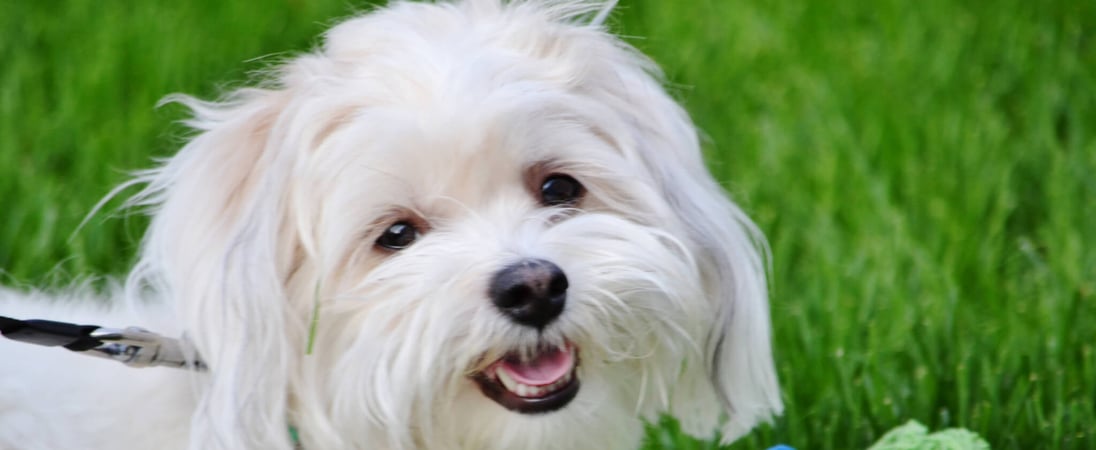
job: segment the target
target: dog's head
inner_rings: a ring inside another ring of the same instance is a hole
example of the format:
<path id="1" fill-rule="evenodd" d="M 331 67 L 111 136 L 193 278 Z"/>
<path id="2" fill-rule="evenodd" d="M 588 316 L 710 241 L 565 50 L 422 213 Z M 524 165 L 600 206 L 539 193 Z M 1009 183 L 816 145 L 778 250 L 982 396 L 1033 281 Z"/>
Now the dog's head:
<path id="1" fill-rule="evenodd" d="M 653 64 L 588 20 L 599 7 L 583 1 L 517 2 L 467 1 L 454 4 L 398 4 L 334 26 L 320 50 L 287 61 L 263 88 L 239 90 L 218 104 L 178 98 L 194 110 L 195 138 L 164 166 L 143 176 L 151 185 L 138 199 L 157 205 L 133 285 L 156 284 L 175 301 L 188 334 L 212 369 L 203 404 L 194 419 L 195 437 L 207 445 L 287 447 L 286 422 L 296 425 L 311 448 L 627 448 L 641 438 L 640 419 L 670 412 L 691 432 L 705 437 L 719 426 L 729 441 L 781 409 L 770 353 L 763 240 L 748 219 L 725 196 L 703 165 L 695 131 L 687 115 L 661 88 Z"/>

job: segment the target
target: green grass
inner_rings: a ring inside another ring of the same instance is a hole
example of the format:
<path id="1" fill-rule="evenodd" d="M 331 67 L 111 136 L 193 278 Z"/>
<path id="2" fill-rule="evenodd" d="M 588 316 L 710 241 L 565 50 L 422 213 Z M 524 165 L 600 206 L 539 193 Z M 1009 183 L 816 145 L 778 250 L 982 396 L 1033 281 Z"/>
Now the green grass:
<path id="1" fill-rule="evenodd" d="M 967 426 L 1001 449 L 1096 448 L 1096 2 L 1075 0 L 807 2 L 623 0 L 612 24 L 665 67 L 676 92 L 707 136 L 711 168 L 769 236 L 773 251 L 773 313 L 777 362 L 788 412 L 771 427 L 764 427 L 731 448 L 756 450 L 781 442 L 803 449 L 862 449 L 890 428 L 915 418 L 934 428 Z M 0 257 L 4 283 L 62 283 L 85 274 L 121 274 L 131 261 L 145 219 L 99 216 L 70 238 L 84 214 L 131 170 L 148 166 L 151 157 L 168 155 L 180 145 L 179 108 L 153 109 L 165 93 L 184 92 L 210 97 L 265 66 L 259 57 L 308 48 L 328 23 L 352 9 L 344 1 L 220 2 L 57 1 L 9 2 L 0 18 Z M 649 430 L 649 449 L 702 449 L 715 447 L 683 438 L 666 422 Z"/>

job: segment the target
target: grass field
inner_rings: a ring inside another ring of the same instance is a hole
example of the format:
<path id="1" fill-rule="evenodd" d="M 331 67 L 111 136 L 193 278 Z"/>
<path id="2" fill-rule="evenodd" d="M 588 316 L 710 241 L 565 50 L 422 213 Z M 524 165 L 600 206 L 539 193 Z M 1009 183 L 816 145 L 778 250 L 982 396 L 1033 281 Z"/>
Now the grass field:
<path id="1" fill-rule="evenodd" d="M 998 449 L 1096 449 L 1096 1 L 1072 0 L 767 2 L 759 0 L 623 0 L 612 25 L 666 68 L 672 87 L 705 133 L 712 169 L 771 239 L 773 253 L 772 310 L 778 366 L 787 407 L 785 416 L 734 445 L 734 449 L 760 449 L 782 442 L 800 449 L 862 449 L 894 426 L 915 418 L 934 428 L 961 426 L 979 432 Z M 179 107 L 153 108 L 159 98 L 174 91 L 212 97 L 288 51 L 310 48 L 326 25 L 352 11 L 346 0 L 130 2 L 62 0 L 6 2 L 0 17 L 0 261 L 4 284 L 62 284 L 84 275 L 124 273 L 146 221 L 141 217 L 101 214 L 73 235 L 87 211 L 131 170 L 149 166 L 151 157 L 170 155 L 180 144 Z M 684 439 L 666 422 L 649 430 L 649 449 L 708 449 L 716 446 Z"/>

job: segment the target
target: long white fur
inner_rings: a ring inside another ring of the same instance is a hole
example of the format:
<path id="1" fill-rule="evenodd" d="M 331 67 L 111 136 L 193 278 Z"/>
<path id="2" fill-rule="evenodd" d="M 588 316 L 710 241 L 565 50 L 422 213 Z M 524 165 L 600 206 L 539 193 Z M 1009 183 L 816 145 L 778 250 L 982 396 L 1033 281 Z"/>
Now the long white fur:
<path id="1" fill-rule="evenodd" d="M 663 91 L 655 65 L 602 28 L 612 2 L 574 0 L 469 0 L 438 4 L 400 3 L 342 22 L 327 33 L 322 47 L 284 63 L 261 87 L 238 90 L 217 103 L 173 96 L 192 110 L 195 135 L 175 156 L 133 180 L 147 186 L 131 203 L 148 207 L 153 219 L 123 295 L 131 311 L 45 304 L 40 295 L 0 291 L 0 314 L 120 326 L 137 325 L 187 336 L 212 369 L 204 375 L 165 369 L 133 369 L 64 352 L 0 340 L 0 356 L 26 362 L 0 370 L 0 449 L 91 448 L 289 449 L 288 425 L 297 426 L 305 449 L 629 449 L 638 447 L 643 421 L 667 412 L 679 418 L 686 431 L 705 438 L 718 429 L 727 443 L 782 410 L 770 349 L 764 238 L 742 211 L 728 200 L 704 167 L 695 130 L 686 113 Z M 580 347 L 580 394 L 563 410 L 537 416 L 511 413 L 486 398 L 467 376 L 503 353 L 566 340 Z M 571 284 L 564 316 L 541 334 L 513 324 L 495 310 L 485 292 L 490 275 L 509 262 L 530 257 L 549 259 L 564 269 Z M 589 192 L 578 210 L 541 207 L 529 190 L 529 172 L 540 165 L 579 179 Z M 379 252 L 371 244 L 385 227 L 409 214 L 430 225 L 417 242 L 399 253 Z"/>

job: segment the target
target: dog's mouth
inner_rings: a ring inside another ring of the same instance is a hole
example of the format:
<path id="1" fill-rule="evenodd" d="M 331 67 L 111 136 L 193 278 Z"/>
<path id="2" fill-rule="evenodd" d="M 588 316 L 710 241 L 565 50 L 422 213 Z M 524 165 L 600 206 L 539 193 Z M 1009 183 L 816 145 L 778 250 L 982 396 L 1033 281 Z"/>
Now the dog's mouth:
<path id="1" fill-rule="evenodd" d="M 580 385 L 577 374 L 578 358 L 578 349 L 571 342 L 561 347 L 540 348 L 530 354 L 511 352 L 470 377 L 476 381 L 484 395 L 506 408 L 516 412 L 528 414 L 550 412 L 564 407 L 577 395 Z"/>

